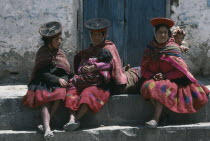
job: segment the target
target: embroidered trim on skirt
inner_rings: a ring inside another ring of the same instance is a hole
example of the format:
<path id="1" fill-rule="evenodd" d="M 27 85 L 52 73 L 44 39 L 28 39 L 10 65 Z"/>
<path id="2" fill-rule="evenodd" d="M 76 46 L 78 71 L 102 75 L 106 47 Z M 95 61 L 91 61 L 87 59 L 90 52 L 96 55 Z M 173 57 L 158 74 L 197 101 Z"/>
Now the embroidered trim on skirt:
<path id="1" fill-rule="evenodd" d="M 202 107 L 208 102 L 207 94 L 209 94 L 210 93 L 209 89 L 200 83 L 198 82 L 191 83 L 187 85 L 184 86 L 176 83 L 169 80 L 153 81 L 155 80 L 151 79 L 144 82 L 141 87 L 141 92 L 142 96 L 146 99 L 154 99 L 158 101 L 171 110 L 178 113 L 194 113 Z"/>
<path id="2" fill-rule="evenodd" d="M 109 100 L 110 92 L 107 90 L 105 90 L 96 86 L 92 86 L 90 87 L 83 89 L 85 90 L 80 91 L 74 87 L 67 89 L 66 99 L 65 102 L 65 106 L 71 109 L 72 110 L 77 111 L 81 105 L 82 104 L 88 104 L 90 108 L 93 112 L 97 112 L 103 107 L 106 102 L 107 104 L 108 98 Z"/>

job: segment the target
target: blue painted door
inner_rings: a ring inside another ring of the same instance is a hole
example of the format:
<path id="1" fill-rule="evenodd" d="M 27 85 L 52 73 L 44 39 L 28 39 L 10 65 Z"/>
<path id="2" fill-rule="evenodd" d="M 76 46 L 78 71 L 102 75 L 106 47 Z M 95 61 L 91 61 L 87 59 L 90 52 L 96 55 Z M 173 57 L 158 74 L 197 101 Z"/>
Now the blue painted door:
<path id="1" fill-rule="evenodd" d="M 154 17 L 165 17 L 166 13 L 166 0 L 83 0 L 83 22 L 91 18 L 105 18 L 109 19 L 112 23 L 112 25 L 109 29 L 108 34 L 108 39 L 114 42 L 117 47 L 122 60 L 124 64 L 131 64 L 131 66 L 138 66 L 140 63 L 144 48 L 149 41 L 153 39 L 153 29 L 150 23 L 150 19 Z M 88 31 L 85 29 L 83 29 L 82 47 L 83 49 L 88 47 L 90 43 L 90 39 Z"/>

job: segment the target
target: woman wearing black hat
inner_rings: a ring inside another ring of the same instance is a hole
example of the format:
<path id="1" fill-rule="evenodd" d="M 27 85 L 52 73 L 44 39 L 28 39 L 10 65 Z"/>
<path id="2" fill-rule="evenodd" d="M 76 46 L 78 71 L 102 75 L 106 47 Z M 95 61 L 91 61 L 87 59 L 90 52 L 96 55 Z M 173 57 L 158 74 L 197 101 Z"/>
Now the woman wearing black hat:
<path id="1" fill-rule="evenodd" d="M 155 106 L 155 110 L 154 115 L 152 120 L 146 122 L 146 126 L 154 128 L 157 127 L 162 110 L 164 106 L 173 111 L 179 113 L 194 113 L 202 107 L 208 102 L 207 95 L 210 91 L 203 85 L 197 81 L 194 77 L 189 71 L 187 66 L 185 62 L 182 58 L 182 54 L 178 44 L 175 43 L 173 38 L 171 38 L 171 34 L 170 29 L 174 24 L 172 20 L 165 18 L 155 18 L 151 20 L 151 24 L 155 27 L 155 37 L 153 41 L 148 44 L 145 50 L 141 65 L 141 74 L 145 80 L 141 86 L 141 92 L 142 96 L 146 99 L 151 99 Z"/>
<path id="2" fill-rule="evenodd" d="M 110 20 L 99 18 L 95 18 L 97 19 L 92 19 L 85 22 L 85 27 L 90 30 L 90 36 L 92 43 L 88 48 L 76 54 L 74 60 L 74 70 L 75 74 L 88 73 L 96 71 L 101 71 L 106 70 L 110 71 L 112 78 L 111 78 L 115 83 L 119 85 L 128 83 L 126 77 L 122 69 L 120 57 L 116 48 L 114 44 L 110 41 L 106 40 L 107 34 L 107 29 L 111 24 Z M 67 107 L 70 109 L 70 119 L 68 123 L 64 125 L 64 129 L 70 131 L 74 130 L 79 127 L 79 120 L 89 109 L 95 113 L 99 111 L 104 105 L 108 101 L 110 94 L 109 90 L 107 88 L 106 84 L 97 85 L 88 87 L 79 92 L 77 89 L 67 89 L 67 93 L 65 105 Z M 107 49 L 111 53 L 113 57 L 110 63 L 96 63 L 95 65 L 87 66 L 84 62 L 88 61 L 88 59 L 93 57 L 97 57 L 99 53 L 102 49 Z"/>
<path id="3" fill-rule="evenodd" d="M 66 56 L 65 56 L 64 52 L 59 49 L 61 43 L 62 25 L 58 22 L 50 22 L 41 26 L 40 33 L 44 42 L 44 45 L 40 47 L 36 55 L 35 63 L 32 74 L 31 79 L 28 85 L 28 90 L 26 94 L 23 99 L 23 103 L 24 105 L 32 108 L 41 107 L 41 111 L 43 122 L 43 126 L 38 126 L 44 133 L 44 137 L 46 140 L 51 138 L 54 136 L 51 130 L 50 125 L 50 119 L 57 109 L 59 105 L 60 101 L 65 99 L 67 82 L 69 78 L 70 70 L 70 66 Z"/>

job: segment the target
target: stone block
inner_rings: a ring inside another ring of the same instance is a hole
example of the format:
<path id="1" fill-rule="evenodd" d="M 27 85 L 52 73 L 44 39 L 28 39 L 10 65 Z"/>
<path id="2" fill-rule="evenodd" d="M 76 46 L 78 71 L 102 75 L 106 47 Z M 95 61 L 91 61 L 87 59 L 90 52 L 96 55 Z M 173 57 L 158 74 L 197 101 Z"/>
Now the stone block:
<path id="1" fill-rule="evenodd" d="M 54 131 L 54 133 L 55 137 L 54 137 L 53 141 L 68 141 L 72 140 L 75 141 L 209 141 L 210 137 L 209 130 L 210 132 L 210 126 L 209 122 L 204 124 L 185 125 L 175 126 L 170 126 L 160 127 L 156 129 L 152 129 L 148 128 L 133 126 L 112 126 L 102 127 L 91 129 L 81 129 L 76 131 L 70 132 L 58 131 Z M 43 141 L 43 136 L 41 133 L 33 131 L 19 131 L 3 130 L 1 131 L 0 132 L 0 140 L 3 141 Z"/>
<path id="2" fill-rule="evenodd" d="M 141 95 L 133 95 L 126 94 L 122 95 L 112 95 L 108 103 L 98 113 L 94 114 L 90 112 L 85 116 L 81 120 L 81 127 L 87 128 L 94 127 L 116 125 L 143 125 L 147 121 L 151 119 L 153 114 L 153 108 L 151 104 L 143 99 Z M 40 112 L 39 108 L 33 109 L 22 106 L 22 97 L 8 97 L 0 99 L 0 112 L 1 110 L 0 117 L 0 130 L 27 130 L 36 129 L 37 125 L 42 124 L 41 119 Z M 194 114 L 180 114 L 174 113 L 166 109 L 165 108 L 162 116 L 160 125 L 177 124 L 186 124 L 202 122 L 209 122 L 210 120 L 209 107 L 209 103 L 201 109 L 198 113 Z M 64 124 L 68 121 L 68 108 L 66 108 L 62 104 L 52 121 L 52 128 L 61 129 Z"/>

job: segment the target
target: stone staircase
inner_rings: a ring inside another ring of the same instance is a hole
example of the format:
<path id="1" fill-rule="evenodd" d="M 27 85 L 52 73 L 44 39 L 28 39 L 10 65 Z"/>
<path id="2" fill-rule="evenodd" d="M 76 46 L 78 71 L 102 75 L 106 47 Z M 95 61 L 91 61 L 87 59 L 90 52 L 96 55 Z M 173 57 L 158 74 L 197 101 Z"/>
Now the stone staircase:
<path id="1" fill-rule="evenodd" d="M 200 141 L 210 141 L 210 102 L 197 113 L 195 114 L 177 114 L 165 109 L 162 118 L 160 127 L 156 129 L 150 129 L 143 126 L 145 122 L 151 119 L 153 112 L 153 108 L 151 104 L 143 99 L 140 95 L 123 94 L 121 95 L 113 95 L 101 111 L 96 114 L 88 113 L 81 121 L 81 128 L 76 131 L 70 132 L 66 132 L 62 130 L 62 126 L 68 121 L 68 110 L 62 104 L 56 115 L 52 121 L 52 129 L 54 129 L 55 136 L 54 141 L 130 141 Z M 11 86 L 0 86 L 0 141 L 43 141 L 43 135 L 37 131 L 37 125 L 41 124 L 40 109 L 32 109 L 22 106 L 21 102 L 24 94 L 26 93 L 27 89 L 25 85 L 13 85 Z"/>

